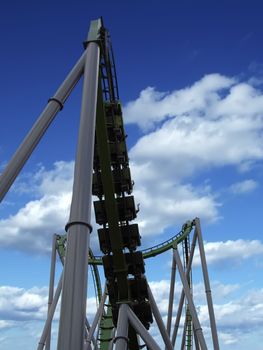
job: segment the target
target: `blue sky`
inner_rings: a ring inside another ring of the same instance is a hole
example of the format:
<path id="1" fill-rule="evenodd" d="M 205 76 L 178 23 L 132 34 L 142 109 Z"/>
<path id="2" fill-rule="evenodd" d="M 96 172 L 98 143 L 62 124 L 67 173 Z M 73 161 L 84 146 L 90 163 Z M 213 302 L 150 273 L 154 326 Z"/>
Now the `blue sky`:
<path id="1" fill-rule="evenodd" d="M 262 4 L 258 1 L 137 1 L 82 1 L 8 2 L 0 5 L 0 34 L 1 46 L 0 85 L 1 118 L 0 141 L 0 172 L 2 170 L 45 105 L 83 51 L 82 44 L 86 37 L 91 20 L 102 16 L 112 38 L 117 68 L 120 96 L 123 105 L 132 174 L 135 181 L 135 197 L 141 209 L 138 217 L 144 248 L 163 241 L 179 231 L 185 220 L 199 216 L 202 223 L 219 333 L 221 349 L 262 349 L 263 299 L 262 271 L 263 245 L 261 231 L 261 218 L 263 139 L 263 95 Z M 12 349 L 14 341 L 19 349 L 35 349 L 45 319 L 49 273 L 49 257 L 52 233 L 62 231 L 67 221 L 80 110 L 81 81 L 25 167 L 0 207 L 0 350 Z M 167 253 L 163 256 L 147 261 L 146 272 L 154 293 L 164 312 L 167 304 L 171 254 Z M 207 321 L 199 268 L 196 260 L 194 287 L 200 318 L 207 336 Z M 90 315 L 94 312 L 95 307 L 91 289 L 88 302 Z M 98 248 L 95 231 L 91 238 L 94 249 Z"/>

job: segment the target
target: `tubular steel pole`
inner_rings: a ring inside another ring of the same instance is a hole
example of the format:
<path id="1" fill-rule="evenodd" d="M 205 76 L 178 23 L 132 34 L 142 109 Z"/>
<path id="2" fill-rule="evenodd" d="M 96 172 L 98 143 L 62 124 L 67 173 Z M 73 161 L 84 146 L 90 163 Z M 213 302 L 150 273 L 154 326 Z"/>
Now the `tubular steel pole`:
<path id="1" fill-rule="evenodd" d="M 174 254 L 176 261 L 176 262 L 180 276 L 183 286 L 185 295 L 187 299 L 194 326 L 196 334 L 200 343 L 201 347 L 202 350 L 207 350 L 206 342 L 205 341 L 200 323 L 198 317 L 192 298 L 189 286 L 184 272 L 180 257 L 178 252 L 175 248 Z"/>
<path id="2" fill-rule="evenodd" d="M 88 350 L 91 349 L 91 342 L 96 328 L 100 320 L 103 313 L 103 310 L 106 297 L 106 293 L 105 291 L 101 299 L 99 307 L 96 313 L 91 327 L 88 334 L 85 346 L 84 345 L 84 350 Z"/>
<path id="3" fill-rule="evenodd" d="M 51 258 L 50 277 L 49 288 L 48 307 L 48 314 L 53 300 L 54 290 L 55 271 L 56 259 L 56 251 L 57 235 L 55 234 L 53 235 L 52 246 Z M 51 336 L 51 330 L 52 322 L 51 324 L 48 333 L 45 348 L 45 350 L 50 350 Z"/>
<path id="4" fill-rule="evenodd" d="M 130 323 L 135 330 L 144 341 L 147 347 L 152 350 L 161 350 L 161 349 L 153 338 L 145 328 L 141 322 L 132 310 L 128 307 L 127 309 L 128 319 Z"/>
<path id="5" fill-rule="evenodd" d="M 194 331 L 194 335 L 195 347 L 196 349 L 194 350 L 200 350 L 198 339 L 195 332 Z"/>
<path id="6" fill-rule="evenodd" d="M 196 218 L 195 221 L 197 232 L 199 247 L 203 276 L 205 285 L 205 289 L 207 302 L 209 314 L 210 323 L 214 350 L 219 350 L 219 344 L 216 324 L 214 311 L 212 297 L 209 278 L 208 271 L 205 254 L 203 241 L 202 237 L 200 221 L 199 218 Z"/>
<path id="7" fill-rule="evenodd" d="M 89 332 L 91 327 L 90 326 L 88 319 L 86 317 L 85 322 L 86 329 L 85 334 L 85 338 L 86 340 L 88 336 L 88 332 Z M 95 349 L 96 346 L 96 341 L 93 335 L 92 338 L 93 339 L 91 339 Z"/>
<path id="8" fill-rule="evenodd" d="M 172 316 L 173 310 L 174 292 L 175 283 L 176 267 L 175 260 L 176 259 L 172 258 L 172 262 L 171 277 L 170 285 L 169 300 L 168 310 L 167 323 L 167 332 L 170 337 L 171 327 Z"/>
<path id="9" fill-rule="evenodd" d="M 82 350 L 84 345 L 84 335 L 86 311 L 87 281 L 88 257 L 90 234 L 92 228 L 90 224 L 91 212 L 92 177 L 96 111 L 98 82 L 99 58 L 100 52 L 99 43 L 93 41 L 88 43 L 84 74 L 82 104 L 76 162 L 75 162 L 73 191 L 69 222 L 66 226 L 66 230 L 68 230 L 68 237 L 64 269 L 61 307 L 59 327 L 58 344 L 58 350 Z"/>
<path id="10" fill-rule="evenodd" d="M 43 349 L 49 332 L 54 314 L 58 301 L 61 292 L 62 286 L 62 281 L 63 273 L 62 273 L 55 293 L 54 298 L 51 305 L 49 310 L 47 319 L 44 326 L 37 350 L 41 350 Z"/>
<path id="11" fill-rule="evenodd" d="M 182 290 L 179 303 L 177 312 L 176 317 L 175 326 L 174 324 L 174 329 L 172 337 L 172 343 L 173 347 L 175 346 L 175 342 L 177 337 L 177 333 L 179 328 L 181 317 L 183 307 L 184 303 L 185 294 L 183 290 Z"/>
<path id="12" fill-rule="evenodd" d="M 79 80 L 83 73 L 84 65 L 85 63 L 86 51 L 85 51 L 52 98 L 50 98 L 48 104 L 35 123 L 15 153 L 0 177 L 0 203 L 15 180 L 20 171 L 28 159 L 39 142 L 58 112 L 63 108 L 64 103 Z"/>
<path id="13" fill-rule="evenodd" d="M 112 331 L 112 338 L 110 342 L 109 343 L 108 350 L 113 350 L 114 343 L 114 339 L 116 330 L 115 327 Z"/>
<path id="14" fill-rule="evenodd" d="M 166 329 L 162 319 L 161 315 L 157 306 L 149 285 L 148 286 L 148 291 L 149 299 L 151 306 L 156 322 L 161 334 L 167 350 L 173 350 L 173 348 Z"/>
<path id="15" fill-rule="evenodd" d="M 184 301 L 185 295 L 184 290 L 182 290 L 178 307 L 174 329 L 172 337 L 172 342 L 173 348 L 175 345 L 175 341 L 176 339 L 179 326 L 182 312 Z M 189 261 L 187 267 L 186 274 L 186 278 L 188 279 L 190 274 L 193 258 L 196 244 L 197 238 L 197 232 L 195 228 L 195 230 L 192 242 L 191 249 L 189 257 Z M 175 261 L 175 257 L 173 253 L 173 257 Z"/>
<path id="16" fill-rule="evenodd" d="M 114 341 L 116 345 L 114 350 L 125 350 L 127 349 L 128 341 L 128 317 L 127 312 L 128 308 L 129 308 L 127 304 L 122 304 L 119 309 L 117 326 L 116 335 Z"/>

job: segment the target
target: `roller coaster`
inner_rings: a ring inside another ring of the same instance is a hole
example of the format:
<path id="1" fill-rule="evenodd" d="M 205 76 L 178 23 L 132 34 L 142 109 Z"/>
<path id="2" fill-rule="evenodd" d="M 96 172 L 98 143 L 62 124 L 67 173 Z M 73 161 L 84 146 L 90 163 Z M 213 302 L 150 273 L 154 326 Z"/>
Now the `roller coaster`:
<path id="1" fill-rule="evenodd" d="M 59 111 L 63 109 L 66 100 L 82 75 L 84 79 L 79 134 L 75 164 L 73 190 L 69 221 L 65 227 L 66 234 L 57 234 L 53 236 L 47 317 L 37 349 L 50 350 L 52 321 L 60 296 L 61 300 L 57 350 L 89 350 L 93 349 L 110 350 L 138 350 L 144 348 L 156 350 L 163 348 L 170 350 L 175 348 L 205 350 L 208 346 L 199 319 L 192 292 L 192 265 L 196 244 L 198 244 L 207 302 L 213 348 L 219 350 L 219 345 L 210 285 L 199 217 L 186 222 L 179 233 L 162 243 L 146 249 L 138 250 L 141 245 L 141 237 L 138 224 L 134 223 L 139 211 L 132 194 L 134 183 L 131 177 L 121 103 L 120 104 L 116 69 L 110 36 L 101 18 L 91 22 L 87 40 L 84 44 L 84 52 L 53 97 L 49 99 L 46 107 L 10 161 L 0 178 L 0 200 L 2 200 L 47 129 Z M 172 250 L 172 263 L 167 320 L 165 324 L 146 277 L 144 260 L 161 254 L 169 250 Z M 86 315 L 87 277 L 88 266 L 92 274 L 98 307 L 91 325 Z M 93 229 L 91 223 L 91 196 L 98 198 L 93 203 L 99 243 L 101 255 L 96 257 L 90 247 L 89 238 Z M 175 276 L 177 269 L 183 286 L 175 314 L 174 310 Z M 54 286 L 57 255 L 64 267 L 55 291 Z M 155 319 L 162 346 L 151 334 L 151 325 Z M 106 284 L 102 287 L 99 266 L 103 266 Z M 178 252 L 178 247 L 182 248 L 182 258 Z"/>

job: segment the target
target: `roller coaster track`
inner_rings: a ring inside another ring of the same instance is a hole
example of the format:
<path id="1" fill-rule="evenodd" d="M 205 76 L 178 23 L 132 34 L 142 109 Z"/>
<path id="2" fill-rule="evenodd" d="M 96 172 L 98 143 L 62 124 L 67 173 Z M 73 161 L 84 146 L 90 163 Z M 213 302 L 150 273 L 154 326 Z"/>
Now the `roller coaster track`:
<path id="1" fill-rule="evenodd" d="M 143 258 L 146 259 L 159 255 L 165 252 L 184 241 L 186 237 L 190 234 L 194 226 L 194 221 L 187 221 L 182 227 L 181 231 L 169 239 L 161 243 L 146 249 L 142 250 Z M 102 260 L 102 256 L 95 256 L 90 248 L 89 253 L 89 264 L 94 268 L 94 272 L 98 293 L 101 297 L 101 287 L 99 275 L 99 272 L 96 266 L 103 265 Z M 63 261 L 65 255 L 66 247 L 66 235 L 59 235 L 57 242 L 58 251 L 61 261 Z"/>
<path id="2" fill-rule="evenodd" d="M 181 231 L 169 239 L 161 243 L 146 249 L 142 250 L 143 258 L 146 259 L 157 256 L 173 248 L 179 244 L 185 241 L 189 236 L 195 224 L 193 219 L 193 221 L 187 221 L 182 227 Z M 100 276 L 98 266 L 103 265 L 102 256 L 95 256 L 90 248 L 89 251 L 89 263 L 91 270 L 97 302 L 100 303 L 102 294 L 102 290 Z M 110 340 L 111 329 L 113 328 L 112 319 L 112 312 L 111 308 L 109 304 L 106 304 L 107 311 L 103 318 L 102 322 L 100 325 L 100 340 L 101 342 L 100 349 L 107 349 L 107 344 Z M 66 235 L 57 235 L 57 249 L 60 259 L 63 265 L 66 250 L 67 239 Z"/>
<path id="3" fill-rule="evenodd" d="M 163 242 L 154 246 L 142 250 L 144 260 L 161 254 L 172 248 L 176 245 L 180 244 L 191 232 L 194 225 L 194 221 L 188 221 L 182 226 L 182 230 L 174 236 Z M 65 255 L 66 243 L 66 235 L 60 235 L 58 239 L 58 248 L 59 256 L 62 261 Z M 93 266 L 99 265 L 103 265 L 102 260 L 102 256 L 95 256 L 90 248 L 89 255 L 89 264 Z"/>
<path id="4" fill-rule="evenodd" d="M 113 52 L 109 33 L 102 24 L 100 31 L 100 45 L 101 49 L 96 122 L 96 129 L 94 150 L 92 194 L 99 199 L 94 202 L 95 222 L 103 228 L 97 229 L 101 252 L 105 255 L 95 256 L 90 248 L 88 258 L 98 303 L 101 301 L 102 291 L 98 266 L 103 266 L 106 279 L 106 288 L 108 295 L 108 304 L 104 303 L 104 312 L 99 327 L 98 339 L 101 350 L 107 349 L 113 336 L 112 331 L 117 324 L 119 306 L 121 302 L 129 303 L 146 329 L 149 329 L 152 320 L 152 312 L 147 289 L 147 280 L 145 275 L 144 260 L 161 254 L 183 242 L 189 235 L 194 225 L 194 221 L 189 221 L 184 224 L 180 232 L 164 242 L 143 250 L 136 250 L 141 243 L 138 224 L 130 223 L 136 218 L 138 210 L 135 206 L 134 197 L 131 195 L 134 183 L 131 178 L 124 126 L 121 105 L 119 99 L 118 85 Z M 66 235 L 58 237 L 57 248 L 62 263 L 66 252 L 67 240 Z M 129 348 L 133 350 L 139 350 L 138 338 L 133 327 L 129 326 Z"/>
<path id="5" fill-rule="evenodd" d="M 84 83 L 77 156 L 75 166 L 73 191 L 69 221 L 65 228 L 67 235 L 57 235 L 53 236 L 47 319 L 38 346 L 38 350 L 50 350 L 51 332 L 51 322 L 61 293 L 61 302 L 57 350 L 84 350 L 97 349 L 102 350 L 117 349 L 139 350 L 145 347 L 158 350 L 161 348 L 148 331 L 154 317 L 167 350 L 174 349 L 184 302 L 186 306 L 185 329 L 181 348 L 192 350 L 194 340 L 196 349 L 208 350 L 191 293 L 191 269 L 196 242 L 198 242 L 210 320 L 214 349 L 219 350 L 218 340 L 209 279 L 199 218 L 185 223 L 180 232 L 164 242 L 142 250 L 136 250 L 142 244 L 138 224 L 134 222 L 139 211 L 132 194 L 134 182 L 131 177 L 122 109 L 119 99 L 118 85 L 114 57 L 109 33 L 101 18 L 91 22 L 88 38 L 84 45 L 85 51 L 52 98 L 48 99 L 48 104 L 24 140 L 0 177 L 0 201 L 2 200 L 18 174 L 56 115 L 63 107 L 64 103 L 82 75 L 84 75 Z M 166 328 L 146 277 L 144 260 L 161 254 L 173 248 L 170 292 Z M 88 261 L 90 266 L 97 300 L 99 305 L 91 327 L 87 319 L 85 323 L 87 288 L 87 275 Z M 96 223 L 101 227 L 97 229 L 100 249 L 103 255 L 95 256 L 89 246 L 89 235 L 93 229 L 90 223 L 90 199 L 92 195 L 98 197 L 93 203 Z M 178 269 L 183 286 L 172 336 L 171 332 L 176 266 Z M 55 294 L 54 289 L 56 256 L 56 250 L 64 267 Z M 105 278 L 104 294 L 102 294 L 99 266 L 103 266 Z M 177 248 L 179 244 L 183 244 L 183 266 Z M 190 233 L 195 225 L 192 243 L 190 248 Z M 140 345 L 142 339 L 146 344 Z"/>

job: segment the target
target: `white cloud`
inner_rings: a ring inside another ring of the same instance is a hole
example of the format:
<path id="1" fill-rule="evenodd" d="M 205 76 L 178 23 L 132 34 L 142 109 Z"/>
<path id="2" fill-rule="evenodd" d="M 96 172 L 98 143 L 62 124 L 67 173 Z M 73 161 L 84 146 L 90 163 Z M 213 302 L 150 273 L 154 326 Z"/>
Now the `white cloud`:
<path id="1" fill-rule="evenodd" d="M 11 286 L 0 286 L 0 343 L 4 343 L 8 349 L 8 344 L 12 344 L 14 333 L 21 338 L 21 343 L 19 343 L 24 350 L 29 344 L 36 347 L 41 335 L 47 315 L 48 287 L 35 287 L 28 289 Z M 60 299 L 59 301 L 53 318 L 52 335 L 52 342 L 55 344 L 57 340 L 58 322 L 60 313 Z M 87 312 L 90 321 L 92 321 L 97 310 L 95 297 L 87 297 Z M 31 342 L 27 342 L 29 338 Z"/>
<path id="2" fill-rule="evenodd" d="M 225 264 L 231 262 L 238 265 L 247 259 L 254 258 L 259 256 L 263 256 L 263 244 L 258 240 L 249 240 L 240 239 L 236 240 L 231 240 L 215 242 L 205 242 L 205 248 L 206 260 L 209 265 L 214 264 Z M 200 259 L 198 249 L 194 258 L 194 265 L 200 264 Z"/>
<path id="3" fill-rule="evenodd" d="M 41 320 L 45 319 L 47 310 L 47 302 L 48 288 L 46 287 L 41 288 L 35 287 L 27 290 L 23 288 L 14 287 L 10 286 L 0 286 L 0 318 L 3 322 L 10 321 L 23 321 L 35 319 L 36 320 Z"/>
<path id="4" fill-rule="evenodd" d="M 158 92 L 154 87 L 148 87 L 141 92 L 139 98 L 134 101 L 129 102 L 124 109 L 125 120 L 129 123 L 137 123 L 145 130 L 149 130 L 157 123 L 162 121 L 168 117 L 174 117 L 180 115 L 187 115 L 191 112 L 196 114 L 196 112 L 201 113 L 208 107 L 216 102 L 219 98 L 218 92 L 231 87 L 235 82 L 235 80 L 218 74 L 210 74 L 194 84 L 190 87 L 172 92 Z"/>
<path id="5" fill-rule="evenodd" d="M 170 280 L 161 280 L 159 281 L 153 281 L 149 282 L 152 292 L 156 300 L 160 305 L 160 309 L 163 314 L 167 314 L 170 285 Z M 211 285 L 212 295 L 213 293 L 213 298 L 216 302 L 220 302 L 225 301 L 230 298 L 233 293 L 240 289 L 240 285 L 236 284 L 224 284 L 217 281 L 212 281 Z M 197 304 L 202 304 L 206 303 L 205 290 L 204 283 L 199 281 L 198 283 L 194 283 L 193 288 L 194 298 Z M 177 301 L 180 294 L 182 289 L 182 285 L 179 281 L 180 278 L 178 277 L 175 287 L 175 295 L 177 295 L 176 299 Z"/>
<path id="6" fill-rule="evenodd" d="M 235 183 L 230 186 L 230 192 L 232 192 L 234 194 L 244 194 L 249 193 L 253 191 L 258 187 L 258 183 L 254 180 L 252 179 L 248 179 L 243 181 Z"/>
<path id="7" fill-rule="evenodd" d="M 233 293 L 238 290 L 240 286 L 233 284 L 223 284 L 216 281 L 211 283 L 217 324 L 221 344 L 229 345 L 239 343 L 248 332 L 255 332 L 259 329 L 263 321 L 263 290 L 252 290 L 247 292 L 246 295 L 239 297 L 233 297 Z M 34 287 L 29 289 L 7 286 L 2 286 L 0 289 L 0 329 L 23 328 L 25 332 L 32 332 L 32 322 L 38 322 L 37 333 L 34 333 L 34 339 L 39 339 L 39 330 L 41 326 L 46 318 L 48 287 Z M 193 286 L 194 294 L 194 298 L 201 324 L 204 330 L 206 336 L 209 342 L 209 322 L 204 290 L 202 283 L 198 283 Z M 170 281 L 165 280 L 153 281 L 149 283 L 164 320 L 167 312 Z M 87 298 L 87 308 L 90 321 L 96 310 L 96 302 L 94 297 Z M 175 303 L 178 303 L 178 296 L 180 295 L 181 287 L 177 280 L 175 292 Z M 159 340 L 159 333 L 154 325 L 150 330 Z M 59 316 L 59 307 L 54 319 L 57 321 Z M 176 307 L 174 307 L 174 314 L 173 321 L 176 313 Z M 6 337 L 5 341 L 10 341 Z"/>
<path id="8" fill-rule="evenodd" d="M 7 247 L 7 246 L 19 249 L 38 252 L 46 252 L 50 251 L 51 241 L 53 233 L 64 233 L 64 226 L 67 221 L 70 201 L 70 194 L 66 193 L 51 195 L 46 195 L 38 200 L 30 201 L 14 215 L 0 221 L 1 234 L 0 235 L 0 243 L 2 247 Z"/>
<path id="9" fill-rule="evenodd" d="M 53 195 L 57 193 L 70 193 L 72 190 L 74 163 L 73 161 L 68 162 L 62 161 L 58 161 L 54 163 L 54 168 L 50 170 L 46 170 L 43 166 L 34 176 L 34 180 L 39 185 L 35 188 L 40 194 L 45 195 Z"/>
<path id="10" fill-rule="evenodd" d="M 176 224 L 192 217 L 198 216 L 207 222 L 213 222 L 220 217 L 219 208 L 221 204 L 220 198 L 214 195 L 211 187 L 201 183 L 197 186 L 192 186 L 190 182 L 195 176 L 208 170 L 215 171 L 226 166 L 232 166 L 243 172 L 251 169 L 256 162 L 263 159 L 263 96 L 261 92 L 248 83 L 240 83 L 235 79 L 217 74 L 209 74 L 191 86 L 184 89 L 171 92 L 159 92 L 155 89 L 149 87 L 142 91 L 137 99 L 128 103 L 124 109 L 125 120 L 129 123 L 136 123 L 145 133 L 130 150 L 132 175 L 135 181 L 135 191 L 136 199 L 141 205 L 141 212 L 138 218 L 143 235 L 161 233 L 165 228 Z M 234 184 L 231 190 L 241 193 L 249 192 L 256 189 L 256 183 L 253 179 Z"/>
<path id="11" fill-rule="evenodd" d="M 232 345 L 238 343 L 238 338 L 235 336 L 231 334 L 222 332 L 219 332 L 219 337 L 222 341 L 224 344 L 228 345 Z"/>
<path id="12" fill-rule="evenodd" d="M 232 294 L 241 287 L 236 284 L 223 284 L 215 281 L 211 283 L 212 293 L 213 297 L 215 314 L 219 337 L 221 346 L 225 345 L 240 344 L 247 340 L 245 335 L 251 333 L 256 334 L 260 329 L 263 319 L 263 289 L 250 290 L 243 296 L 236 297 Z M 193 285 L 194 297 L 194 301 L 198 314 L 200 322 L 205 334 L 206 339 L 210 342 L 211 338 L 208 311 L 206 303 L 204 287 L 202 283 L 198 283 Z M 166 280 L 162 280 L 149 283 L 156 301 L 159 307 L 165 321 L 167 312 L 168 304 L 170 281 Z M 181 289 L 177 281 L 175 292 L 174 320 L 175 320 L 176 308 Z"/>
<path id="13" fill-rule="evenodd" d="M 0 321 L 0 330 L 12 327 L 14 324 L 15 323 L 11 321 L 1 320 Z M 0 341 L 1 343 L 1 339 Z"/>
<path id="14" fill-rule="evenodd" d="M 255 331 L 260 325 L 263 321 L 263 289 L 256 290 L 250 291 L 244 296 L 234 300 L 232 300 L 224 304 L 215 304 L 215 311 L 217 322 L 218 327 L 225 331 L 229 330 L 226 332 L 232 334 L 237 330 L 247 333 L 251 331 Z M 199 310 L 200 314 L 200 320 L 204 322 L 208 322 L 208 317 L 207 308 L 204 306 L 200 306 Z"/>
<path id="15" fill-rule="evenodd" d="M 55 163 L 53 169 L 47 170 L 42 166 L 35 174 L 26 174 L 17 182 L 15 191 L 21 195 L 26 193 L 33 196 L 34 199 L 29 200 L 26 204 L 15 213 L 6 218 L 0 220 L 0 246 L 38 253 L 48 253 L 51 249 L 52 235 L 55 233 L 62 234 L 66 233 L 64 227 L 68 221 L 72 192 L 73 175 L 74 161 L 68 162 L 60 161 Z M 96 237 L 95 235 L 90 235 L 93 243 Z M 92 220 L 94 225 L 94 215 L 92 215 Z M 98 243 L 94 244 L 97 250 Z"/>
<path id="16" fill-rule="evenodd" d="M 262 93 L 246 83 L 238 83 L 232 79 L 216 74 L 211 74 L 202 79 L 189 88 L 173 92 L 169 94 L 157 93 L 159 99 L 157 104 L 152 92 L 148 97 L 145 105 L 145 99 L 140 96 L 137 100 L 130 102 L 124 110 L 128 122 L 137 123 L 141 128 L 150 119 L 157 128 L 141 138 L 131 150 L 131 156 L 135 158 L 137 163 L 141 165 L 150 161 L 157 163 L 162 171 L 174 169 L 173 175 L 177 179 L 192 175 L 198 170 L 210 167 L 229 165 L 239 166 L 263 158 L 262 130 L 263 126 L 263 97 Z M 133 111 L 132 106 L 139 105 L 139 110 Z M 150 105 L 153 113 L 147 112 Z M 158 102 L 166 107 L 159 108 Z M 171 118 L 166 120 L 167 114 Z M 159 121 L 165 121 L 162 125 Z"/>
<path id="17" fill-rule="evenodd" d="M 0 286 L 0 329 L 17 325 L 16 322 L 20 321 L 45 320 L 47 316 L 48 287 L 35 287 L 28 289 L 10 286 Z M 96 302 L 96 298 L 92 296 L 87 298 L 87 310 L 89 315 L 92 319 L 97 309 Z M 60 303 L 59 301 L 54 318 L 56 321 L 59 317 L 60 307 Z"/>
<path id="18" fill-rule="evenodd" d="M 197 216 L 202 217 L 203 221 L 212 222 L 218 218 L 218 209 L 219 203 L 217 203 L 213 195 L 204 188 L 195 189 L 189 184 L 171 184 L 165 175 L 162 179 L 160 174 L 152 172 L 147 179 L 147 171 L 139 170 L 135 164 L 132 172 L 135 183 L 134 195 L 137 203 L 140 203 L 140 211 L 137 218 L 142 236 L 146 238 L 149 236 L 161 234 L 165 228 L 179 223 L 183 223 L 187 220 Z M 152 181 L 151 177 L 156 177 L 156 181 Z"/>
<path id="19" fill-rule="evenodd" d="M 218 281 L 212 281 L 211 285 L 212 295 L 213 293 L 213 298 L 217 303 L 221 302 L 225 302 L 228 299 L 234 296 L 232 294 L 240 289 L 240 285 L 236 283 L 230 284 L 224 284 Z M 198 304 L 201 304 L 206 303 L 205 289 L 204 282 L 194 283 L 193 291 L 194 297 Z"/>
<path id="20" fill-rule="evenodd" d="M 263 158 L 263 140 L 262 136 L 263 120 L 263 98 L 261 92 L 247 83 L 240 83 L 235 79 L 216 74 L 209 74 L 189 87 L 169 93 L 159 92 L 152 88 L 144 89 L 137 100 L 129 102 L 124 109 L 124 115 L 128 122 L 137 123 L 143 130 L 147 130 L 148 134 L 141 137 L 130 151 L 130 162 L 132 177 L 135 181 L 134 196 L 141 209 L 137 219 L 142 236 L 159 235 L 166 229 L 182 223 L 197 216 L 201 217 L 203 222 L 214 222 L 220 218 L 219 208 L 222 204 L 219 196 L 214 194 L 212 187 L 205 182 L 193 185 L 191 181 L 197 174 L 229 166 L 235 167 L 242 171 L 249 171 L 255 162 Z M 71 197 L 73 162 L 57 162 L 51 170 L 41 168 L 35 175 L 31 175 L 30 181 L 17 185 L 17 190 L 21 192 L 33 192 L 35 197 L 16 213 L 0 221 L 0 245 L 45 253 L 50 249 L 51 235 L 55 232 L 64 232 L 64 226 L 67 221 Z M 231 191 L 243 193 L 256 189 L 256 181 L 249 179 L 242 182 L 238 182 L 231 187 Z M 95 235 L 91 235 L 91 239 L 95 241 Z"/>
<path id="21" fill-rule="evenodd" d="M 51 238 L 53 233 L 64 233 L 64 227 L 68 219 L 71 199 L 71 193 L 74 162 L 69 163 L 60 161 L 55 163 L 53 168 L 47 171 L 43 166 L 34 174 L 30 174 L 17 184 L 16 190 L 20 193 L 32 194 L 35 198 L 27 203 L 16 213 L 6 218 L 0 220 L 0 245 L 3 247 L 10 247 L 38 253 L 46 253 L 50 251 L 51 247 Z M 164 179 L 155 192 L 154 207 L 149 199 L 148 187 L 143 186 L 146 180 L 149 186 L 151 181 L 154 185 L 155 178 L 155 174 L 144 171 L 131 163 L 136 183 L 134 194 L 137 203 L 141 203 L 141 210 L 138 216 L 138 221 L 140 225 L 142 235 L 153 234 L 159 234 L 168 226 L 173 224 L 175 220 L 181 223 L 194 216 L 200 216 L 205 220 L 211 221 L 217 217 L 217 204 L 212 195 L 208 193 L 206 188 L 195 189 L 190 185 L 179 185 L 175 186 Z M 92 246 L 97 250 L 98 245 L 96 233 L 91 235 Z M 93 226 L 95 231 L 94 215 L 92 215 Z M 30 186 L 26 180 L 30 177 Z M 154 178 L 150 181 L 149 174 Z"/>

